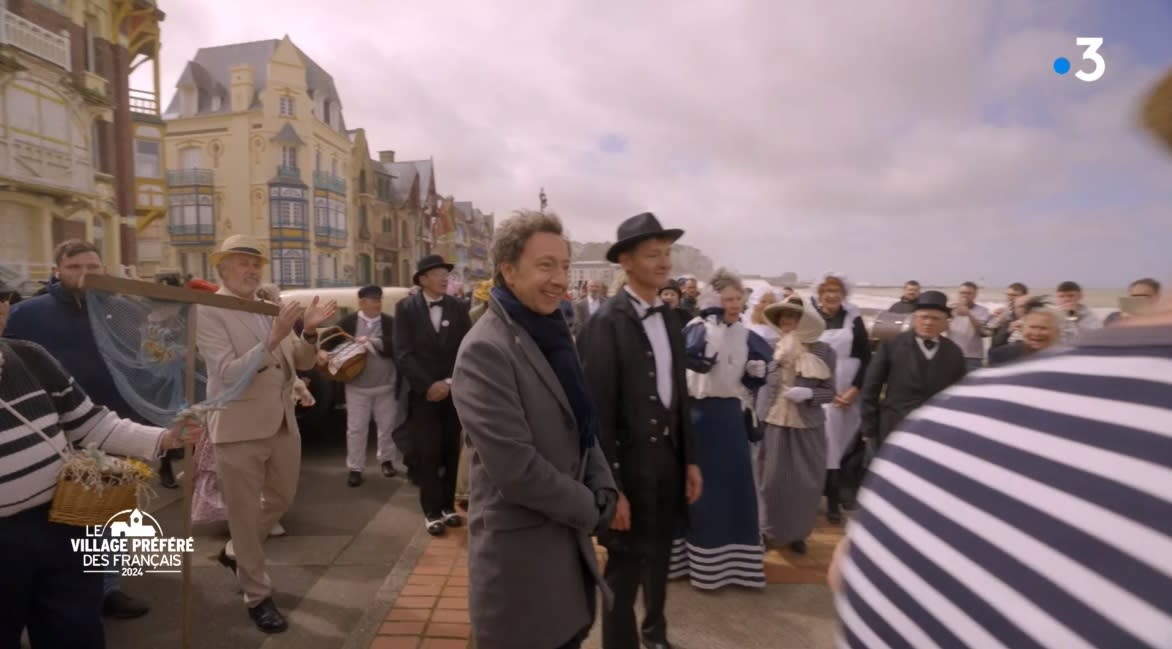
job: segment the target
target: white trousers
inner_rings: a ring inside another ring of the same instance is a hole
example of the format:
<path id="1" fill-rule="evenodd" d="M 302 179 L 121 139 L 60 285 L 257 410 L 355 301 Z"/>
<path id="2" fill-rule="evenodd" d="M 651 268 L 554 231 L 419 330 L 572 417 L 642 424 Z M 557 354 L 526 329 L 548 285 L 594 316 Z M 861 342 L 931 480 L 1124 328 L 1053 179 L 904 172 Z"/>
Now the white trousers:
<path id="1" fill-rule="evenodd" d="M 379 463 L 390 461 L 401 467 L 403 463 L 403 458 L 391 436 L 398 418 L 399 404 L 392 385 L 364 388 L 346 385 L 345 390 L 347 417 L 347 467 L 349 471 L 363 471 L 366 464 L 366 454 L 370 421 L 373 417 L 377 431 L 377 459 Z"/>

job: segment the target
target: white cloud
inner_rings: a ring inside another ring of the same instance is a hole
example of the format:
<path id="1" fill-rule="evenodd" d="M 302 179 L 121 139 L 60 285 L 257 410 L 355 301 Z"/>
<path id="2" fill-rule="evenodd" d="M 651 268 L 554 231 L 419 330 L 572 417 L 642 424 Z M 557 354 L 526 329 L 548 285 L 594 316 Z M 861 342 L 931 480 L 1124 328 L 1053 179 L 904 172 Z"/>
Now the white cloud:
<path id="1" fill-rule="evenodd" d="M 945 283 L 972 276 L 1045 282 L 1073 276 L 1092 286 L 1165 271 L 1166 257 L 1126 229 L 1111 236 L 1035 225 L 1066 222 L 1073 210 L 1035 205 L 1100 190 L 1086 169 L 1095 160 L 1110 170 L 1121 195 L 1152 197 L 1134 217 L 1166 220 L 1169 191 L 1156 192 L 1172 165 L 1134 132 L 1135 101 L 1156 73 L 1132 59 L 1123 44 L 1112 43 L 1108 75 L 1093 85 L 1053 74 L 1049 65 L 1059 54 L 1082 66 L 1067 25 L 1087 14 L 1094 3 L 932 2 L 835 3 L 697 0 L 679 3 L 456 1 L 428 4 L 353 0 L 342 11 L 314 2 L 171 0 L 166 5 L 164 83 L 168 98 L 183 64 L 201 46 L 289 36 L 337 79 L 349 126 L 366 128 L 373 149 L 394 148 L 402 159 L 435 156 L 439 189 L 501 216 L 518 207 L 535 207 L 540 186 L 578 239 L 608 240 L 622 218 L 650 208 L 717 260 L 751 272 L 815 274 L 831 266 L 878 282 L 936 275 Z M 1121 216 L 1108 206 L 1077 215 L 1080 223 L 1109 223 Z M 605 133 L 628 138 L 624 154 L 604 154 L 597 144 Z M 1029 256 L 1060 249 L 1041 266 Z M 1104 239 L 1133 253 L 1101 249 Z M 985 119 L 992 105 L 1002 116 L 991 122 Z"/>

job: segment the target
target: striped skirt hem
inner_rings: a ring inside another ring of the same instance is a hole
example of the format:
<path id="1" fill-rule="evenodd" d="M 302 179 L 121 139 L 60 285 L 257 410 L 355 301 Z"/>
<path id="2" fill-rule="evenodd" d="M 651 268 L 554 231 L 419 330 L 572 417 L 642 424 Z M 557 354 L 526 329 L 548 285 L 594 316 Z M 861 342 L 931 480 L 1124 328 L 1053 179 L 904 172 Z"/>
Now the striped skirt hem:
<path id="1" fill-rule="evenodd" d="M 676 539 L 673 543 L 669 569 L 669 579 L 688 578 L 693 587 L 703 590 L 714 590 L 727 586 L 734 585 L 750 588 L 764 588 L 766 584 L 764 572 L 764 547 L 757 545 L 730 544 L 714 548 L 702 548 L 688 543 L 683 539 Z"/>

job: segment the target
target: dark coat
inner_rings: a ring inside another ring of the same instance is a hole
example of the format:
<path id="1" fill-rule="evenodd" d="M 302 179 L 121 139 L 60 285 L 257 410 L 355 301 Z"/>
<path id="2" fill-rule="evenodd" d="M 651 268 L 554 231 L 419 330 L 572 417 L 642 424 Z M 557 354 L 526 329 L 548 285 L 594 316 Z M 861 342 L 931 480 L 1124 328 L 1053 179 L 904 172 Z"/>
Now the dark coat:
<path id="1" fill-rule="evenodd" d="M 666 523 L 663 516 L 677 522 L 687 515 L 683 476 L 687 465 L 698 463 L 689 406 L 683 324 L 671 309 L 664 316 L 673 355 L 673 405 L 661 404 L 658 394 L 654 353 L 641 321 L 626 291 L 621 289 L 618 294 L 605 302 L 580 331 L 577 342 L 587 380 L 599 414 L 599 440 L 620 491 L 626 495 L 631 504 L 632 528 L 628 533 L 611 531 L 599 537 L 604 546 L 617 548 L 645 547 L 652 535 Z M 654 464 L 648 459 L 665 444 L 671 444 L 679 467 L 680 485 L 675 503 L 667 510 L 658 506 L 657 478 L 648 468 Z M 664 438 L 663 429 L 673 423 L 672 437 Z"/>
<path id="2" fill-rule="evenodd" d="M 919 348 L 914 331 L 906 331 L 880 345 L 868 368 L 862 391 L 862 436 L 882 440 L 896 428 L 903 419 L 938 393 L 965 377 L 967 368 L 963 352 L 954 342 L 944 337 L 939 338 L 940 347 L 932 359 L 928 360 Z"/>
<path id="3" fill-rule="evenodd" d="M 1011 343 L 990 349 L 988 354 L 989 366 L 994 367 L 1002 366 L 1023 360 L 1030 354 L 1029 350 L 1021 340 Z"/>
<path id="4" fill-rule="evenodd" d="M 382 312 L 381 317 L 381 323 L 383 342 L 383 348 L 379 355 L 388 358 L 394 358 L 393 338 L 394 322 L 393 317 Z M 341 319 L 336 325 L 352 337 L 357 335 L 358 312 L 354 312 Z M 331 348 L 337 344 L 331 341 L 331 343 L 323 346 L 323 348 Z"/>
<path id="5" fill-rule="evenodd" d="M 471 322 L 468 304 L 451 296 L 443 296 L 441 327 L 438 332 L 434 329 L 424 295 L 422 291 L 398 302 L 393 320 L 393 347 L 395 361 L 400 375 L 407 383 L 410 393 L 420 397 L 426 393 L 432 384 L 452 377 L 457 354 L 462 340 L 471 328 Z"/>
<path id="6" fill-rule="evenodd" d="M 562 646 L 593 621 L 598 588 L 610 595 L 598 568 L 590 535 L 600 519 L 594 492 L 615 487 L 606 459 L 598 446 L 581 452 L 576 420 L 568 399 L 553 369 L 529 334 L 513 321 L 494 299 L 462 344 L 453 379 L 453 398 L 469 444 L 471 489 L 468 528 L 469 600 L 475 643 L 479 649 L 548 648 Z"/>

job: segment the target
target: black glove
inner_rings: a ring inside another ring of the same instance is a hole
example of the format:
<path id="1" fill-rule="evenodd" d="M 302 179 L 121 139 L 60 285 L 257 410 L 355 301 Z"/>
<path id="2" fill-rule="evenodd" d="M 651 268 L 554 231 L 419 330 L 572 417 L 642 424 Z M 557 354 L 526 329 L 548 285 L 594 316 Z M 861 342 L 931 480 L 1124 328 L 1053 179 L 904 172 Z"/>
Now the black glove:
<path id="1" fill-rule="evenodd" d="M 597 535 L 604 532 L 609 529 L 615 515 L 618 501 L 618 492 L 609 488 L 602 488 L 595 492 L 596 505 L 599 511 L 599 518 L 592 535 Z"/>

